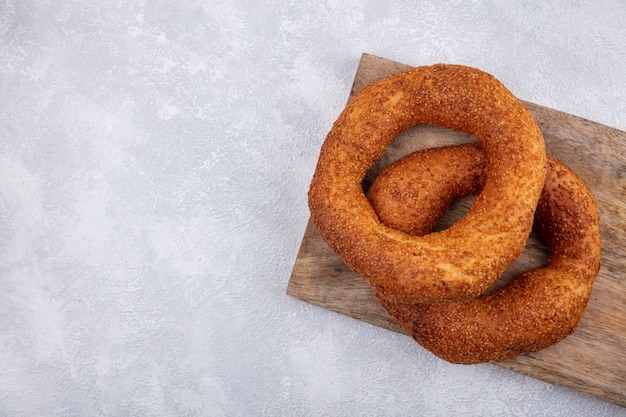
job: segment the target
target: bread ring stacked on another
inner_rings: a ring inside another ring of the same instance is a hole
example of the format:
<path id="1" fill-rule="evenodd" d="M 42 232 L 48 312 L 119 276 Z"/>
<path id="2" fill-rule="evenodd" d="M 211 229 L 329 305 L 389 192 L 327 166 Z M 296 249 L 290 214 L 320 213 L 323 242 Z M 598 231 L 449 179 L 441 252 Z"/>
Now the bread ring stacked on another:
<path id="1" fill-rule="evenodd" d="M 575 329 L 590 297 L 592 285 L 601 265 L 599 218 L 593 195 L 582 179 L 566 166 L 552 157 L 548 157 L 547 177 L 536 213 L 535 228 L 553 250 L 547 266 L 524 273 L 512 282 L 492 293 L 461 301 L 421 304 L 396 303 L 377 291 L 377 297 L 383 306 L 417 342 L 438 356 L 450 362 L 466 364 L 505 360 L 523 353 L 541 350 L 563 339 Z M 478 192 L 485 180 L 485 158 L 482 150 L 476 143 L 415 152 L 401 159 L 384 170 L 369 189 L 368 196 L 382 222 L 412 234 L 430 233 L 438 219 L 453 199 Z M 455 171 L 447 171 L 437 168 L 443 164 L 453 166 Z M 402 189 L 406 198 L 398 198 L 397 189 Z"/>
<path id="2" fill-rule="evenodd" d="M 527 107 L 491 75 L 471 67 L 439 64 L 400 72 L 365 87 L 348 103 L 324 141 L 308 195 L 312 219 L 320 234 L 339 257 L 375 289 L 397 302 L 425 302 L 462 299 L 482 294 L 521 253 L 532 226 L 534 213 L 545 178 L 546 155 L 541 131 Z M 454 226 L 442 232 L 418 237 L 408 235 L 381 224 L 363 192 L 361 184 L 368 168 L 378 159 L 394 137 L 409 127 L 418 124 L 436 125 L 473 134 L 483 146 L 488 163 L 488 175 L 482 191 L 468 214 Z"/>
<path id="3" fill-rule="evenodd" d="M 564 165 L 546 156 L 542 134 L 529 109 L 491 75 L 471 67 L 440 64 L 403 71 L 366 86 L 348 103 L 324 141 L 308 195 L 312 219 L 322 237 L 341 259 L 373 288 L 382 305 L 418 343 L 452 363 L 473 363 L 502 360 L 556 343 L 574 329 L 587 302 L 592 283 L 600 265 L 600 242 L 597 210 L 592 196 L 585 184 Z M 366 197 L 361 186 L 367 170 L 375 163 L 392 140 L 405 129 L 416 124 L 434 125 L 474 134 L 479 144 L 418 153 L 419 165 L 401 162 L 381 174 Z M 505 288 L 487 296 L 482 294 L 522 252 L 531 230 L 537 209 L 538 226 L 553 250 L 548 267 L 526 273 Z M 431 232 L 439 216 L 454 198 L 479 193 L 468 213 L 449 229 Z M 412 194 L 429 196 L 411 201 L 401 198 Z M 413 169 L 396 168 L 405 164 Z"/>

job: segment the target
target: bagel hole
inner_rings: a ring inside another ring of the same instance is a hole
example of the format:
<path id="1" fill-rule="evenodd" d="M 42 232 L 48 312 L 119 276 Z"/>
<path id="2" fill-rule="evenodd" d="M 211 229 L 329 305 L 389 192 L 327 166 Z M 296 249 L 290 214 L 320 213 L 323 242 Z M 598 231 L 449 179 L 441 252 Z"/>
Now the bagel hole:
<path id="1" fill-rule="evenodd" d="M 454 200 L 450 206 L 444 211 L 435 228 L 434 231 L 441 231 L 447 229 L 455 224 L 467 214 L 477 197 L 478 196 L 466 196 Z"/>
<path id="2" fill-rule="evenodd" d="M 396 136 L 378 159 L 367 172 L 361 184 L 365 194 L 381 171 L 402 157 L 411 153 L 419 150 L 459 144 L 477 141 L 476 137 L 468 133 L 433 125 L 417 125 L 407 129 Z"/>
<path id="3" fill-rule="evenodd" d="M 425 125 L 417 125 L 409 128 L 395 137 L 387 148 L 367 172 L 362 182 L 363 190 L 365 194 L 381 171 L 402 157 L 419 150 L 478 141 L 475 136 L 467 133 L 437 126 Z M 485 294 L 491 293 L 504 286 L 523 273 L 537 268 L 546 267 L 551 252 L 550 248 L 534 230 L 530 235 L 521 254 L 485 292 Z M 467 196 L 455 200 L 448 209 L 444 212 L 435 229 L 437 231 L 445 230 L 457 222 L 466 215 L 477 196 Z"/>
<path id="4" fill-rule="evenodd" d="M 488 287 L 484 294 L 488 294 L 493 292 L 506 285 L 520 275 L 526 272 L 537 268 L 541 268 L 547 265 L 551 252 L 550 248 L 542 237 L 533 229 L 522 252 L 518 258 L 514 261 L 492 285 Z M 445 230 L 453 225 L 466 215 L 476 198 L 476 196 L 467 196 L 455 200 L 442 215 L 434 231 Z"/>
<path id="5" fill-rule="evenodd" d="M 531 270 L 545 267 L 547 264 L 552 251 L 543 238 L 537 232 L 533 230 L 530 235 L 522 252 L 519 257 L 515 260 L 491 286 L 487 288 L 484 294 L 488 294 L 493 292 L 504 286 L 522 274 Z"/>

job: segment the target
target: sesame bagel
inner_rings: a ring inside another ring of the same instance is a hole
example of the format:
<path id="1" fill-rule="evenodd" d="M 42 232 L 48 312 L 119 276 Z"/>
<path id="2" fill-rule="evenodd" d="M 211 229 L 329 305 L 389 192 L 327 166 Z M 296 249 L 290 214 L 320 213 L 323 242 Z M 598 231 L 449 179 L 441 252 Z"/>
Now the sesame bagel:
<path id="1" fill-rule="evenodd" d="M 526 106 L 492 75 L 471 67 L 439 64 L 431 66 L 418 67 L 397 73 L 367 86 L 353 97 L 339 116 L 323 143 L 308 195 L 312 219 L 322 237 L 344 262 L 391 302 L 427 302 L 462 299 L 479 295 L 519 256 L 532 227 L 534 213 L 545 179 L 546 158 L 543 137 L 535 120 Z M 395 136 L 411 126 L 420 124 L 441 126 L 475 135 L 485 151 L 487 176 L 484 186 L 472 208 L 463 219 L 447 230 L 420 236 L 413 236 L 383 225 L 364 194 L 361 184 L 367 170 L 379 157 Z"/>

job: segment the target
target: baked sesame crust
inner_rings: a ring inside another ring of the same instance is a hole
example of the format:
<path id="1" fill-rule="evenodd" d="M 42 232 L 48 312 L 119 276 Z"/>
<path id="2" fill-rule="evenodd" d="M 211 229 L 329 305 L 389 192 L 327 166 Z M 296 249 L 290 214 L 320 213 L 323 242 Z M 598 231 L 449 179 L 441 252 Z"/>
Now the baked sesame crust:
<path id="1" fill-rule="evenodd" d="M 322 237 L 344 262 L 367 281 L 375 290 L 394 302 L 427 302 L 462 299 L 482 294 L 520 254 L 531 229 L 534 213 L 545 178 L 546 157 L 543 138 L 536 122 L 527 108 L 493 76 L 472 67 L 439 64 L 433 66 L 419 67 L 398 73 L 363 88 L 348 104 L 335 123 L 324 141 L 308 195 L 312 219 Z M 382 224 L 364 195 L 361 184 L 367 170 L 379 157 L 394 137 L 409 127 L 418 124 L 436 125 L 474 134 L 485 149 L 488 175 L 482 191 L 466 216 L 449 229 L 419 237 L 409 235 Z"/>
<path id="2" fill-rule="evenodd" d="M 490 294 L 455 302 L 424 303 L 396 302 L 379 290 L 376 295 L 383 306 L 416 341 L 439 357 L 453 363 L 471 364 L 509 359 L 523 353 L 538 351 L 556 343 L 574 331 L 590 297 L 592 284 L 601 266 L 601 248 L 598 210 L 592 193 L 582 179 L 562 163 L 548 155 L 547 164 L 547 176 L 536 213 L 535 228 L 553 250 L 546 267 L 528 271 L 507 285 Z M 384 170 L 369 190 L 368 197 L 383 223 L 417 235 L 430 232 L 434 226 L 426 212 L 438 219 L 453 198 L 476 193 L 486 180 L 485 154 L 477 143 L 418 151 L 406 156 Z M 395 198 L 395 189 L 401 189 L 410 198 Z M 454 171 L 442 170 L 441 164 L 454 166 Z"/>

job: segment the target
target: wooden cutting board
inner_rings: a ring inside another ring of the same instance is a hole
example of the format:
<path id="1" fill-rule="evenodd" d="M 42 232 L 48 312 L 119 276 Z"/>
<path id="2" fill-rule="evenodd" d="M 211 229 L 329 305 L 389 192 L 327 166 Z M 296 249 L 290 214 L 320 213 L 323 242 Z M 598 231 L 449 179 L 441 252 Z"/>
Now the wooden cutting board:
<path id="1" fill-rule="evenodd" d="M 593 287 L 592 297 L 575 333 L 556 345 L 540 352 L 520 356 L 497 365 L 612 402 L 626 407 L 626 133 L 585 119 L 531 103 L 526 103 L 536 118 L 543 132 L 548 153 L 567 164 L 585 180 L 594 193 L 600 213 L 603 244 L 603 265 Z M 307 302 L 403 334 L 403 330 L 379 304 L 370 287 L 344 264 L 326 244 L 309 220 L 287 289 L 287 294 Z M 397 137 L 374 167 L 369 171 L 366 183 L 375 177 L 379 171 L 400 157 L 417 149 L 467 142 L 476 139 L 469 135 L 435 127 L 421 126 L 410 129 Z M 365 85 L 409 66 L 364 53 L 359 64 L 350 96 L 351 97 Z M 546 246 L 533 233 L 523 254 L 505 273 L 496 286 L 503 285 L 523 271 L 544 265 L 548 255 Z M 463 215 L 471 203 L 470 199 L 453 205 L 439 227 L 447 227 Z"/>

